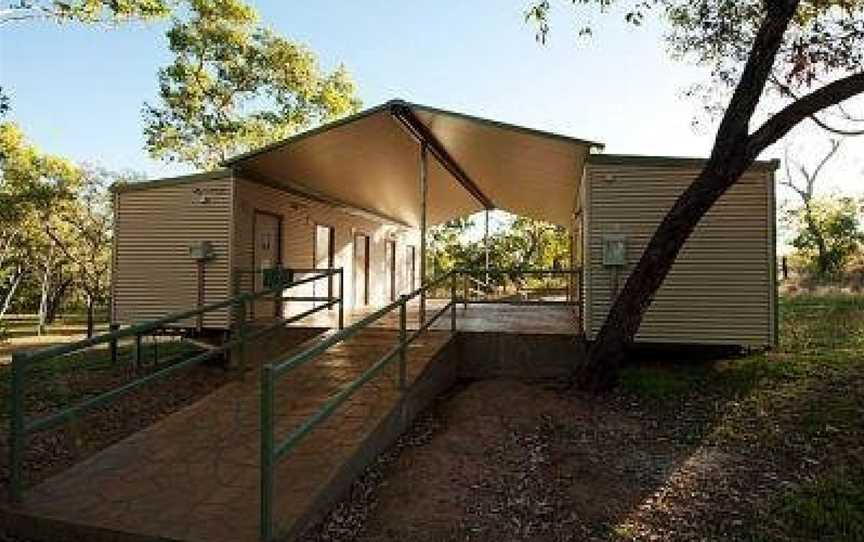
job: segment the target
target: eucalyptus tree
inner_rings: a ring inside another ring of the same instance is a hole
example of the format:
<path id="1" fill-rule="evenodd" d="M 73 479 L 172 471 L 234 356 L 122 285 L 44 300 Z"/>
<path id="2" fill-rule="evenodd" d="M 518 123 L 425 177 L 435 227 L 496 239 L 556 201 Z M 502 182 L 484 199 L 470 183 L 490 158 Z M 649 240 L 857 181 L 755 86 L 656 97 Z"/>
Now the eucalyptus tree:
<path id="1" fill-rule="evenodd" d="M 840 204 L 832 198 L 818 198 L 816 192 L 816 184 L 826 166 L 840 149 L 842 140 L 832 138 L 829 142 L 829 148 L 812 169 L 790 157 L 787 149 L 784 161 L 784 178 L 780 180 L 780 184 L 789 188 L 798 196 L 801 202 L 800 208 L 790 209 L 787 218 L 798 232 L 792 245 L 812 256 L 813 268 L 817 277 L 823 278 L 838 271 L 849 252 L 854 248 L 854 237 L 857 229 L 854 218 L 857 212 L 852 204 L 850 213 L 850 204 Z M 844 238 L 850 242 L 834 242 Z"/>
<path id="2" fill-rule="evenodd" d="M 671 52 L 678 58 L 689 59 L 710 67 L 711 78 L 705 85 L 727 91 L 728 101 L 718 109 L 719 123 L 711 152 L 702 170 L 666 213 L 611 307 L 607 317 L 576 374 L 576 383 L 584 388 L 599 389 L 611 386 L 646 312 L 688 237 L 708 210 L 738 180 L 762 152 L 808 118 L 833 131 L 849 135 L 861 133 L 861 117 L 848 109 L 850 99 L 864 92 L 864 0 L 564 0 L 580 18 L 592 11 L 607 12 L 622 5 L 626 20 L 638 26 L 652 10 L 658 11 L 667 28 L 666 39 Z M 538 36 L 544 40 L 550 29 L 551 0 L 534 1 L 526 16 L 539 25 Z M 580 25 L 580 34 L 591 33 L 591 25 Z"/>
<path id="3" fill-rule="evenodd" d="M 40 275 L 42 281 L 50 281 L 58 265 L 56 252 L 46 230 L 54 219 L 57 206 L 72 200 L 82 178 L 80 169 L 68 160 L 42 152 L 28 141 L 18 126 L 10 122 L 0 123 L 0 295 L 2 299 L 0 306 L 0 321 L 9 308 L 24 279 Z M 43 282 L 40 290 L 46 292 L 50 291 L 50 286 Z"/>
<path id="4" fill-rule="evenodd" d="M 152 157 L 172 162 L 190 163 L 201 169 L 211 169 L 232 155 L 285 137 L 308 126 L 355 112 L 360 105 L 354 84 L 343 65 L 327 73 L 319 67 L 315 54 L 305 46 L 294 42 L 261 25 L 256 11 L 239 0 L 190 0 L 188 14 L 175 17 L 167 34 L 170 51 L 174 54 L 173 62 L 159 71 L 159 104 L 146 103 L 143 108 L 146 148 Z"/>

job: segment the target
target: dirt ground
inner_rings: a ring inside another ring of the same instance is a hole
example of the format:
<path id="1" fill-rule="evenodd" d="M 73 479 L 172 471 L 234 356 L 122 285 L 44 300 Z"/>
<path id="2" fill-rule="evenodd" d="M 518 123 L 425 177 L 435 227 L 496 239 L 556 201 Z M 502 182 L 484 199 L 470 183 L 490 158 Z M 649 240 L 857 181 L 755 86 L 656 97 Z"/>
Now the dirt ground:
<path id="1" fill-rule="evenodd" d="M 479 541 L 540 540 L 786 540 L 796 538 L 781 516 L 768 519 L 778 495 L 804 482 L 819 462 L 791 448 L 774 452 L 723 442 L 710 433 L 721 425 L 711 408 L 712 401 L 680 399 L 665 406 L 619 391 L 598 397 L 506 380 L 490 380 L 463 384 L 426 413 L 404 437 L 356 482 L 349 497 L 335 508 L 321 526 L 309 534 L 307 540 L 332 541 L 475 540 Z M 856 540 L 852 537 L 825 537 L 831 540 Z"/>

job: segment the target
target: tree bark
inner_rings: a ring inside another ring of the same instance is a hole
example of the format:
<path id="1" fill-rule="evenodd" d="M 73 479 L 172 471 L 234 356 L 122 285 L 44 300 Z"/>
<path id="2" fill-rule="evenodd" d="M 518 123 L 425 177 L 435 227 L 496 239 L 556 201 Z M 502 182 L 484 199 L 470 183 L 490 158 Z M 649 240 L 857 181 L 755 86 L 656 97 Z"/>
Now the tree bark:
<path id="1" fill-rule="evenodd" d="M 93 337 L 94 333 L 94 296 L 88 292 L 87 297 L 87 317 L 86 334 L 87 338 Z"/>
<path id="2" fill-rule="evenodd" d="M 53 262 L 53 245 L 52 245 L 44 262 L 42 276 L 40 283 L 40 302 L 38 312 L 37 334 L 40 336 L 45 332 L 47 307 L 50 287 L 51 269 Z"/>
<path id="3" fill-rule="evenodd" d="M 745 67 L 718 129 L 711 155 L 699 176 L 680 196 L 661 222 L 613 303 L 602 327 L 588 351 L 585 363 L 575 374 L 576 385 L 586 389 L 599 390 L 610 387 L 615 383 L 618 368 L 625 361 L 628 348 L 632 343 L 647 310 L 684 244 L 706 212 L 740 177 L 766 147 L 784 135 L 801 120 L 829 105 L 845 99 L 844 92 L 831 92 L 846 83 L 835 82 L 799 100 L 780 111 L 751 136 L 749 132 L 749 125 L 763 92 L 784 34 L 799 4 L 798 0 L 774 0 L 765 3 L 766 15 L 758 31 Z M 859 89 L 846 97 L 863 90 Z"/>
<path id="4" fill-rule="evenodd" d="M 51 324 L 55 322 L 59 310 L 62 304 L 67 292 L 73 281 L 71 278 L 63 278 L 59 279 L 56 287 L 51 292 L 48 297 L 48 302 L 46 310 L 46 324 Z"/>
<path id="5" fill-rule="evenodd" d="M 10 306 L 19 285 L 25 274 L 22 266 L 19 264 L 16 268 L 16 272 L 11 282 L 10 288 L 5 294 L 2 307 L 0 307 L 0 322 L 4 318 Z"/>

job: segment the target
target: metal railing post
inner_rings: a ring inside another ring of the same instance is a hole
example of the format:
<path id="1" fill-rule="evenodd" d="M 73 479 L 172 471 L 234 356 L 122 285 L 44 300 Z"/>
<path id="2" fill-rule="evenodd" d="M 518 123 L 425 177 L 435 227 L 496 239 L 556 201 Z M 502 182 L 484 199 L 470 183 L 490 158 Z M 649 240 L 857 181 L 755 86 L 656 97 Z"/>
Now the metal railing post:
<path id="1" fill-rule="evenodd" d="M 399 341 L 400 345 L 399 356 L 399 389 L 404 391 L 406 386 L 407 346 L 406 342 L 407 334 L 407 302 L 408 296 L 404 295 L 400 295 L 399 311 Z"/>
<path id="2" fill-rule="evenodd" d="M 468 273 L 464 271 L 463 276 L 463 308 L 467 311 L 468 304 L 469 290 L 469 286 Z"/>
<path id="3" fill-rule="evenodd" d="M 456 306 L 457 302 L 456 293 L 456 274 L 452 273 L 450 278 L 450 282 L 451 314 L 451 332 L 455 332 L 456 328 Z"/>
<path id="4" fill-rule="evenodd" d="M 272 365 L 264 365 L 261 375 L 260 451 L 261 457 L 260 487 L 261 491 L 260 500 L 260 522 L 259 529 L 261 542 L 268 542 L 272 539 L 273 533 L 272 503 L 273 497 L 273 463 L 274 455 L 273 414 L 273 406 L 274 378 Z"/>
<path id="5" fill-rule="evenodd" d="M 281 303 L 284 292 L 284 273 L 281 264 L 276 265 L 277 282 L 276 280 L 277 289 L 274 293 L 273 301 L 274 303 L 274 317 L 279 318 L 282 316 Z"/>
<path id="6" fill-rule="evenodd" d="M 238 343 L 235 350 L 237 357 L 235 366 L 245 373 L 246 367 L 246 347 L 247 315 L 245 298 L 239 297 L 235 304 L 236 327 Z"/>
<path id="7" fill-rule="evenodd" d="M 110 341 L 110 357 L 112 366 L 116 365 L 118 357 L 118 340 L 115 336 Z M 114 333 L 119 330 L 119 324 L 111 323 L 109 326 L 109 332 Z"/>
<path id="8" fill-rule="evenodd" d="M 339 278 L 339 298 L 338 321 L 338 328 L 343 330 L 344 326 L 344 303 L 345 299 L 344 294 L 344 268 L 338 268 Z"/>
<path id="9" fill-rule="evenodd" d="M 140 369 L 143 355 L 142 336 L 140 333 L 136 333 L 135 338 L 134 350 L 133 367 L 133 371 L 136 372 Z"/>
<path id="10" fill-rule="evenodd" d="M 24 446 L 24 395 L 23 391 L 24 381 L 24 358 L 22 353 L 12 353 L 12 368 L 10 398 L 10 415 L 9 470 L 9 498 L 12 503 L 21 503 L 23 478 Z"/>

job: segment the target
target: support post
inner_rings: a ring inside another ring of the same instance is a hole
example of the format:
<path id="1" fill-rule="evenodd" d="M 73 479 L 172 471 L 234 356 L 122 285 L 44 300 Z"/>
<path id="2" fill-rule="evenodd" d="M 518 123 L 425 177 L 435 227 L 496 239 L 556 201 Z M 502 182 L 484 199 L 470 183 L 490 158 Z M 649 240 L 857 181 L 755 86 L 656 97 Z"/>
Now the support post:
<path id="1" fill-rule="evenodd" d="M 205 292 L 205 261 L 202 259 L 197 259 L 197 308 L 201 308 L 204 304 Z M 203 328 L 203 313 L 199 313 L 196 318 L 196 329 L 198 333 L 201 333 Z"/>
<path id="2" fill-rule="evenodd" d="M 339 298 L 338 321 L 338 327 L 340 330 L 344 328 L 344 304 L 345 300 L 344 291 L 344 268 L 340 267 L 338 270 L 339 276 Z"/>
<path id="3" fill-rule="evenodd" d="M 426 283 L 427 216 L 427 201 L 428 193 L 427 170 L 427 158 L 428 152 L 426 143 L 422 142 L 420 150 L 419 175 L 420 203 L 421 203 L 420 216 L 420 287 L 422 288 Z M 421 327 L 426 321 L 426 293 L 424 289 L 420 294 L 419 321 Z"/>
<path id="4" fill-rule="evenodd" d="M 246 365 L 246 329 L 247 325 L 246 310 L 246 300 L 241 296 L 235 302 L 235 324 L 237 343 L 235 348 L 236 360 L 233 365 L 245 373 Z"/>
<path id="5" fill-rule="evenodd" d="M 406 387 L 407 359 L 407 346 L 406 342 L 407 334 L 407 302 L 408 296 L 401 294 L 399 305 L 399 341 L 400 345 L 399 358 L 399 390 L 404 391 Z"/>
<path id="6" fill-rule="evenodd" d="M 137 372 L 141 365 L 143 353 L 142 348 L 142 334 L 136 334 L 135 337 L 134 353 L 133 366 L 133 371 Z"/>
<path id="7" fill-rule="evenodd" d="M 117 338 L 112 336 L 109 344 L 110 352 L 110 357 L 112 366 L 116 365 L 118 357 L 118 342 Z M 109 326 L 109 330 L 112 334 L 116 333 L 119 329 L 119 324 L 115 323 L 111 323 Z"/>
<path id="8" fill-rule="evenodd" d="M 260 512 L 261 516 L 259 520 L 260 538 L 261 542 L 269 542 L 273 535 L 272 512 L 273 490 L 273 472 L 274 446 L 272 402 L 273 403 L 274 378 L 272 365 L 267 364 L 263 368 L 261 375 L 260 436 L 261 441 L 260 446 L 261 457 L 260 462 L 261 467 L 260 478 Z"/>
<path id="9" fill-rule="evenodd" d="M 456 276 L 455 272 L 451 272 L 450 281 L 450 297 L 451 329 L 451 333 L 456 332 L 456 307 L 457 303 L 456 290 Z"/>
<path id="10" fill-rule="evenodd" d="M 568 246 L 569 256 L 569 265 L 567 297 L 567 302 L 573 302 L 576 297 L 576 283 L 574 279 L 575 271 L 575 254 L 574 250 L 575 244 L 575 225 L 573 230 L 569 232 L 568 238 L 569 240 Z"/>
<path id="11" fill-rule="evenodd" d="M 466 311 L 468 307 L 469 293 L 469 286 L 468 273 L 466 270 L 463 274 L 463 307 Z"/>
<path id="12" fill-rule="evenodd" d="M 485 263 L 484 267 L 485 271 L 485 285 L 488 289 L 490 278 L 489 272 L 490 262 L 489 229 L 489 209 L 487 208 L 484 213 L 485 222 L 484 227 L 484 243 Z"/>
<path id="13" fill-rule="evenodd" d="M 284 275 L 281 263 L 276 265 L 277 281 L 277 290 L 273 293 L 274 309 L 274 318 L 282 318 L 282 313 L 281 306 L 284 289 Z"/>
<path id="14" fill-rule="evenodd" d="M 9 498 L 12 503 L 20 503 L 22 495 L 24 452 L 24 389 L 24 357 L 22 353 L 12 353 L 12 362 L 11 388 L 10 393 L 9 432 Z"/>

